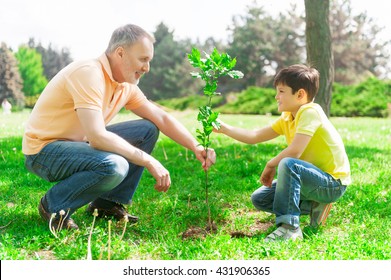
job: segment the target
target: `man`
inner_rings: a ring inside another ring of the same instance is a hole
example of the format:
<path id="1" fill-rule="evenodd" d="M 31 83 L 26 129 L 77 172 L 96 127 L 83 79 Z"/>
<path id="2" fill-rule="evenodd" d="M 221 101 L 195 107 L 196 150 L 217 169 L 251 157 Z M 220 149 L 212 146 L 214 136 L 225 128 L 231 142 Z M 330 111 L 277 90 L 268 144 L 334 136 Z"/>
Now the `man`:
<path id="1" fill-rule="evenodd" d="M 118 219 L 126 218 L 134 223 L 138 218 L 128 214 L 124 205 L 131 203 L 133 196 L 145 167 L 156 180 L 155 189 L 160 192 L 166 192 L 172 183 L 168 170 L 156 159 L 150 155 L 158 138 L 159 130 L 181 145 L 193 151 L 197 159 L 202 163 L 202 167 L 206 170 L 215 162 L 215 154 L 212 148 L 207 154 L 191 134 L 181 123 L 148 100 L 137 85 L 141 77 L 150 70 L 150 65 L 154 52 L 154 37 L 138 26 L 129 24 L 119 28 L 114 31 L 105 54 L 96 59 L 72 63 L 59 72 L 48 84 L 36 104 L 27 123 L 23 141 L 23 152 L 26 158 L 26 166 L 28 170 L 51 182 L 57 182 L 42 198 L 39 204 L 39 212 L 42 218 L 49 222 L 52 213 L 69 212 L 62 224 L 65 229 L 78 229 L 77 223 L 70 217 L 75 210 L 89 203 L 87 211 L 92 212 L 97 208 L 99 215 L 113 216 Z M 142 119 L 107 126 L 110 120 L 124 107 L 138 115 Z M 61 227 L 60 220 L 64 218 L 58 215 L 51 223 L 54 228 Z"/>

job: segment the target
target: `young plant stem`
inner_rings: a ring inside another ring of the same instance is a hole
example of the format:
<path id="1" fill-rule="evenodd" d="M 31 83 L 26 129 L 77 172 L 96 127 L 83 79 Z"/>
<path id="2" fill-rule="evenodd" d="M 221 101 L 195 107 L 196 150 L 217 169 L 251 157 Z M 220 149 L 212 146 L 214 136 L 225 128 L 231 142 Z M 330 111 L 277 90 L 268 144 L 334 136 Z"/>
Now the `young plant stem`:
<path id="1" fill-rule="evenodd" d="M 208 170 L 206 170 L 205 173 L 205 186 L 206 198 L 206 202 L 208 210 L 208 223 L 211 230 L 212 228 L 211 213 L 210 208 L 208 196 L 208 184 L 209 186 L 208 177 Z M 211 107 L 211 104 L 212 96 L 209 96 L 208 99 L 208 106 Z M 205 161 L 207 161 L 208 157 L 208 147 L 205 147 L 206 154 Z M 208 135 L 207 137 L 207 141 L 209 144 L 210 139 L 210 135 Z"/>
<path id="2" fill-rule="evenodd" d="M 208 212 L 208 224 L 211 230 L 212 228 L 211 214 L 210 207 L 208 197 L 208 170 L 206 170 L 205 173 L 205 187 L 206 201 Z M 207 149 L 206 150 L 207 152 Z"/>

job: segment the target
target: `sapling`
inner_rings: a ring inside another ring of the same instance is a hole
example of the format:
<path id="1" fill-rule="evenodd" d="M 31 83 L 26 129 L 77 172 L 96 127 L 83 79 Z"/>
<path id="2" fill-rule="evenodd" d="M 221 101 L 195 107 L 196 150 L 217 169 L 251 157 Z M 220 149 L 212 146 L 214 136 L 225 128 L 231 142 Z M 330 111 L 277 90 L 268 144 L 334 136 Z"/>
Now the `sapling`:
<path id="1" fill-rule="evenodd" d="M 214 112 L 212 109 L 212 98 L 221 94 L 217 92 L 218 86 L 218 79 L 223 76 L 228 76 L 235 79 L 243 78 L 243 73 L 233 69 L 236 64 L 236 58 L 232 58 L 226 53 L 219 53 L 215 47 L 213 51 L 210 55 L 205 52 L 205 58 L 202 58 L 200 51 L 196 48 L 192 48 L 191 52 L 188 56 L 188 60 L 192 66 L 199 69 L 199 72 L 191 72 L 192 77 L 202 79 L 205 83 L 203 90 L 204 95 L 208 97 L 207 105 L 199 107 L 199 111 L 197 119 L 202 125 L 202 129 L 196 129 L 196 136 L 200 144 L 205 150 L 208 157 L 208 149 L 211 143 L 210 136 L 214 128 L 219 130 L 220 124 L 218 121 L 218 112 Z M 205 172 L 205 190 L 206 202 L 208 210 L 208 221 L 210 229 L 212 229 L 212 224 L 210 211 L 210 207 L 208 199 L 208 188 L 209 184 L 208 179 L 208 169 Z"/>

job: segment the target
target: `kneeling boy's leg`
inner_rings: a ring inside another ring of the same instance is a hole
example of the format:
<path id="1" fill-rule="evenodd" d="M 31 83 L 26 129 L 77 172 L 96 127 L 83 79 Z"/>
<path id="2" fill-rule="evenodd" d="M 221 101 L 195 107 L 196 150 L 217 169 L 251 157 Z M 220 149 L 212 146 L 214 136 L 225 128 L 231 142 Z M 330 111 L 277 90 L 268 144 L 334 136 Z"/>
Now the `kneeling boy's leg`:
<path id="1" fill-rule="evenodd" d="M 273 211 L 273 205 L 275 193 L 276 185 L 276 181 L 273 181 L 272 185 L 271 187 L 263 186 L 259 188 L 255 191 L 252 193 L 251 198 L 252 202 L 256 209 L 271 213 L 275 213 Z"/>

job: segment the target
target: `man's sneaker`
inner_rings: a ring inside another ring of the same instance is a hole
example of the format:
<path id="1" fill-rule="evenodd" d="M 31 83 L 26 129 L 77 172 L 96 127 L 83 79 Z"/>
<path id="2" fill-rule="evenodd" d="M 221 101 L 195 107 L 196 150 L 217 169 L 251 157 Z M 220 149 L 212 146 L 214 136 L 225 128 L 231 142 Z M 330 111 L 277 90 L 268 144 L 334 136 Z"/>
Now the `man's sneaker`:
<path id="1" fill-rule="evenodd" d="M 63 218 L 57 213 L 55 217 L 52 219 L 51 224 L 52 229 L 56 231 L 64 229 L 72 230 L 75 229 L 79 229 L 78 225 L 76 224 L 72 218 L 68 217 L 67 216 L 64 220 L 65 214 Z M 43 204 L 43 198 L 41 198 L 38 208 L 39 213 L 42 218 L 49 224 L 51 219 L 52 214 L 48 212 L 45 208 Z"/>
<path id="2" fill-rule="evenodd" d="M 283 226 L 279 226 L 275 231 L 270 234 L 265 238 L 265 242 L 271 242 L 285 240 L 290 240 L 303 239 L 303 235 L 301 230 L 300 227 L 294 230 L 285 228 Z"/>
<path id="3" fill-rule="evenodd" d="M 322 225 L 323 226 L 329 214 L 332 204 L 321 203 L 313 201 L 312 204 L 310 215 L 310 225 L 313 227 L 318 227 Z"/>
<path id="4" fill-rule="evenodd" d="M 110 208 L 103 208 L 93 202 L 91 202 L 88 206 L 86 210 L 88 212 L 92 214 L 93 214 L 96 208 L 98 212 L 98 216 L 102 217 L 105 216 L 112 216 L 118 220 L 121 220 L 127 217 L 129 223 L 135 223 L 137 222 L 139 218 L 128 213 L 123 205 L 116 203 Z"/>

